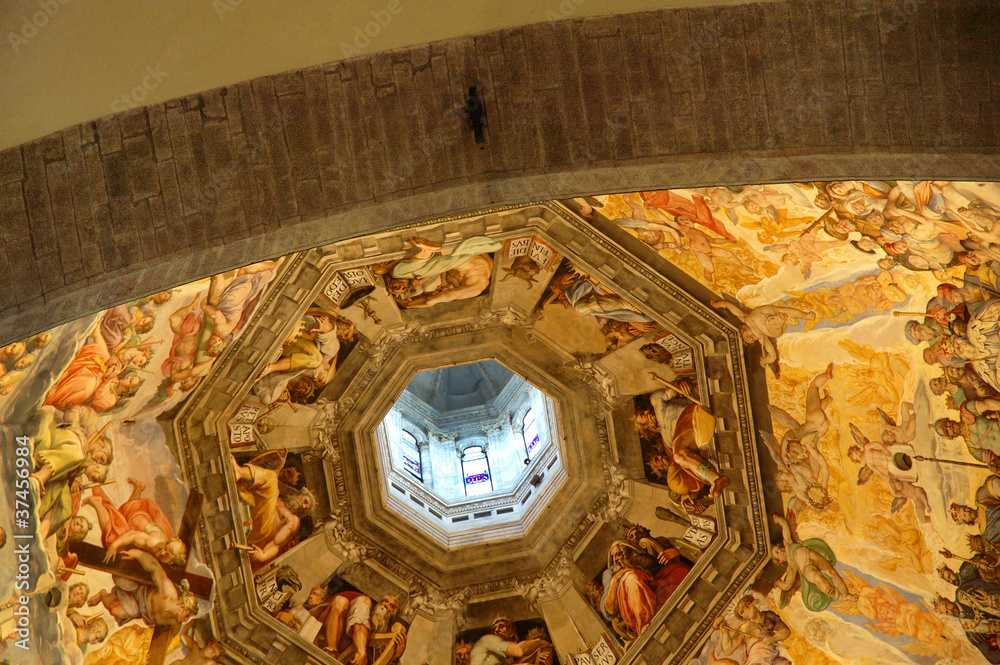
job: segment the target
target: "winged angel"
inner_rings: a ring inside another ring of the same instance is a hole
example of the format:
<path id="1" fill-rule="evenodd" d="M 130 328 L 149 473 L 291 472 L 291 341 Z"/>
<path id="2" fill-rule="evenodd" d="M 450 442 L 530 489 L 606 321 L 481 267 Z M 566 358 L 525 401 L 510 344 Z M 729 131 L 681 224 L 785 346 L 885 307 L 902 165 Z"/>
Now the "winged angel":
<path id="1" fill-rule="evenodd" d="M 824 372 L 817 375 L 810 384 L 806 398 L 806 413 L 803 423 L 799 422 L 787 412 L 773 405 L 769 406 L 773 419 L 787 430 L 781 440 L 780 444 L 776 444 L 771 436 L 765 432 L 760 433 L 779 469 L 777 480 L 781 491 L 793 494 L 788 507 L 795 508 L 799 500 L 818 511 L 831 505 L 827 490 L 830 473 L 827 461 L 819 450 L 818 443 L 829 429 L 830 423 L 824 409 L 833 399 L 825 389 L 821 396 L 820 391 L 833 376 L 832 362 Z"/>

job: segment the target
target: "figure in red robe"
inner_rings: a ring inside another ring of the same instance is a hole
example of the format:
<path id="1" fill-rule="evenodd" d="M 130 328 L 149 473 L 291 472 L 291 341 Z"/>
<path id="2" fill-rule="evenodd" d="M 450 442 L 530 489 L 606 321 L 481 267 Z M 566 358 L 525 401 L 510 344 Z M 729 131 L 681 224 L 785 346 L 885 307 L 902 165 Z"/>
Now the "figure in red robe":
<path id="1" fill-rule="evenodd" d="M 153 501 L 140 497 L 146 485 L 132 477 L 127 480 L 134 490 L 127 501 L 117 508 L 100 487 L 92 487 L 92 495 L 86 501 L 97 513 L 102 535 L 102 544 L 107 550 L 106 561 L 113 560 L 121 549 L 138 548 L 153 554 L 162 563 L 169 565 L 184 565 L 187 557 L 186 547 L 174 534 L 168 518 Z"/>
<path id="2" fill-rule="evenodd" d="M 117 405 L 120 399 L 135 394 L 142 382 L 141 378 L 127 371 L 129 364 L 142 368 L 148 361 L 151 353 L 147 347 L 135 347 L 124 349 L 120 355 L 112 354 L 103 336 L 96 334 L 88 338 L 87 342 L 78 352 L 47 395 L 45 403 L 61 410 L 66 410 L 81 405 L 87 405 L 99 412 L 105 411 Z"/>
<path id="3" fill-rule="evenodd" d="M 608 617 L 619 617 L 627 630 L 623 630 L 627 639 L 633 639 L 644 631 L 659 610 L 678 587 L 691 569 L 689 565 L 680 560 L 679 552 L 671 547 L 663 548 L 659 541 L 643 538 L 643 545 L 626 540 L 615 541 L 609 551 L 609 566 L 605 574 L 606 579 L 605 592 L 602 601 L 602 609 Z M 646 546 L 654 541 L 661 548 L 655 557 L 646 551 Z"/>
<path id="4" fill-rule="evenodd" d="M 645 205 L 659 209 L 673 216 L 684 216 L 722 236 L 731 242 L 736 243 L 738 239 L 725 228 L 724 224 L 715 218 L 710 209 L 701 195 L 694 194 L 690 200 L 670 190 L 660 190 L 662 191 L 640 192 L 640 196 Z"/>

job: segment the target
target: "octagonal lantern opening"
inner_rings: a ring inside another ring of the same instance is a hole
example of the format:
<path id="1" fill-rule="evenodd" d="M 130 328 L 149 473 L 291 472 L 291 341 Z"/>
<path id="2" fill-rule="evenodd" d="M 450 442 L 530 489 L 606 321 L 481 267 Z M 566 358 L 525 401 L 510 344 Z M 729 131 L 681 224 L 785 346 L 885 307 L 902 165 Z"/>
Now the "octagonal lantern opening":
<path id="1" fill-rule="evenodd" d="M 566 477 L 560 458 L 558 412 L 555 402 L 542 391 L 494 359 L 416 372 L 375 430 L 385 506 L 449 547 L 522 535 Z"/>

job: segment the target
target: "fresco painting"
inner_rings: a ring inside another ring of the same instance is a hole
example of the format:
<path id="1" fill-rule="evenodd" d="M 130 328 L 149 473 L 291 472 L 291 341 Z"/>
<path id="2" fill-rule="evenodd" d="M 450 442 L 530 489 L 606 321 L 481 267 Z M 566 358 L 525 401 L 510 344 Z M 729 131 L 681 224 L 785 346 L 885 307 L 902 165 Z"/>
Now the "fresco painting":
<path id="1" fill-rule="evenodd" d="M 334 312 L 332 306 L 318 302 L 305 311 L 297 326 L 283 342 L 279 356 L 263 368 L 252 389 L 252 393 L 262 405 L 270 407 L 282 403 L 306 404 L 314 402 L 320 391 L 334 376 L 337 370 L 360 339 L 354 323 L 347 318 Z"/>
<path id="2" fill-rule="evenodd" d="M 268 324 L 275 340 L 266 357 L 255 358 L 236 409 L 219 426 L 229 463 L 217 470 L 232 489 L 242 533 L 230 546 L 253 574 L 256 606 L 306 648 L 354 664 L 433 661 L 435 620 L 456 616 L 441 652 L 455 664 L 490 662 L 567 663 L 583 656 L 565 648 L 565 630 L 534 596 L 546 585 L 570 589 L 617 658 L 647 643 L 696 576 L 690 574 L 717 540 L 733 471 L 722 463 L 718 437 L 739 427 L 711 406 L 719 386 L 685 326 L 645 308 L 573 254 L 572 246 L 499 225 L 448 235 L 433 224 L 379 236 L 398 249 L 391 259 L 338 265 L 299 308 Z M 647 248 L 696 282 L 689 295 L 735 330 L 767 389 L 750 400 L 771 425 L 754 432 L 769 485 L 784 503 L 769 515 L 769 563 L 732 598 L 690 663 L 724 665 L 811 663 L 1000 663 L 1000 371 L 1000 252 L 1000 186 L 990 183 L 847 181 L 719 187 L 592 196 L 561 203 L 572 214 L 618 227 L 620 245 Z M 256 325 L 275 284 L 299 269 L 294 254 L 150 295 L 0 348 L 0 424 L 5 478 L 12 479 L 1 541 L 30 530 L 34 654 L 45 663 L 228 662 L 207 621 L 219 590 L 197 535 L 205 498 L 185 481 L 187 458 L 166 426 Z M 535 342 L 553 345 L 609 399 L 617 458 L 601 459 L 610 496 L 595 526 L 565 565 L 532 593 L 526 581 L 490 598 L 494 616 L 469 611 L 472 585 L 438 592 L 417 578 L 386 574 L 375 543 L 351 541 L 338 485 L 327 474 L 339 452 L 308 424 L 335 421 L 341 405 L 326 398 L 332 387 L 353 382 L 363 361 L 384 355 L 397 335 L 426 326 L 445 314 L 531 329 Z M 4 658 L 14 651 L 14 598 L 0 609 Z M 14 572 L 2 572 L 0 593 L 15 585 Z"/>
<path id="3" fill-rule="evenodd" d="M 398 592 L 374 599 L 337 574 L 301 590 L 302 583 L 292 568 L 283 566 L 256 577 L 258 592 L 271 592 L 272 596 L 264 599 L 269 611 L 280 621 L 305 639 L 342 662 L 394 662 L 405 653 L 408 623 L 398 617 L 401 606 Z"/>
<path id="4" fill-rule="evenodd" d="M 884 642 L 877 662 L 1000 662 L 995 623 L 995 524 L 991 518 L 995 496 L 996 364 L 997 258 L 992 231 L 1000 216 L 1000 187 L 994 183 L 846 181 L 647 192 L 594 197 L 590 214 L 606 217 L 712 291 L 711 305 L 739 327 L 748 350 L 757 350 L 766 372 L 774 436 L 764 436 L 778 470 L 775 480 L 803 543 L 824 541 L 823 559 L 839 563 L 822 575 L 833 587 L 832 602 L 821 610 L 793 597 L 779 607 L 778 591 L 750 596 L 727 621 L 732 627 L 756 612 L 775 612 L 765 628 L 733 641 L 733 631 L 718 633 L 700 662 L 819 662 L 817 650 L 833 662 L 853 662 L 862 655 L 840 647 L 867 634 L 867 642 Z M 814 611 L 822 611 L 823 620 L 807 618 Z"/>
<path id="5" fill-rule="evenodd" d="M 624 650 L 648 629 L 653 619 L 684 581 L 701 552 L 692 542 L 697 542 L 692 533 L 685 533 L 683 538 L 670 538 L 662 535 L 654 536 L 646 526 L 633 524 L 616 530 L 618 536 L 606 547 L 595 545 L 592 552 L 598 556 L 603 552 L 605 557 L 599 573 L 584 586 L 583 591 L 588 601 L 610 628 L 616 645 Z M 653 524 L 658 533 L 663 530 L 661 524 Z M 701 541 L 700 546 L 704 547 L 707 543 Z"/>
<path id="6" fill-rule="evenodd" d="M 307 538 L 313 530 L 311 513 L 318 504 L 316 494 L 307 485 L 301 456 L 283 449 L 276 449 L 248 457 L 248 453 L 231 456 L 232 470 L 241 502 L 246 508 L 245 541 L 252 568 L 256 569 Z"/>
<path id="7" fill-rule="evenodd" d="M 462 631 L 456 639 L 454 658 L 455 665 L 469 665 L 474 662 L 480 662 L 496 654 L 504 654 L 516 659 L 520 662 L 536 665 L 559 665 L 559 661 L 550 643 L 550 638 L 543 619 L 530 619 L 515 621 L 499 616 L 489 627 Z"/>
<path id="8" fill-rule="evenodd" d="M 662 331 L 651 317 L 640 311 L 617 294 L 602 286 L 600 281 L 575 266 L 567 259 L 563 259 L 549 283 L 538 305 L 539 310 L 546 319 L 553 319 L 552 329 L 558 327 L 564 320 L 576 317 L 589 317 L 591 331 L 586 340 L 579 340 L 580 350 L 600 355 L 619 348 L 637 339 L 649 337 L 652 342 L 653 333 Z M 603 337 L 602 345 L 595 341 Z"/>
<path id="9" fill-rule="evenodd" d="M 440 244 L 420 237 L 411 237 L 409 241 L 416 251 L 406 258 L 381 267 L 379 271 L 384 277 L 390 293 L 399 306 L 405 308 L 425 308 L 440 304 L 473 298 L 483 294 L 491 284 L 494 262 L 492 253 L 501 248 L 499 242 L 483 236 L 474 236 L 465 240 L 450 251 L 444 252 Z"/>
<path id="10" fill-rule="evenodd" d="M 127 303 L 3 348 L 5 381 L 0 414 L 5 442 L 24 453 L 24 457 L 4 456 L 4 464 L 17 481 L 11 515 L 32 497 L 33 511 L 17 511 L 19 530 L 33 527 L 31 568 L 37 582 L 29 593 L 41 662 L 135 662 L 152 648 L 167 654 L 180 645 L 179 627 L 209 609 L 215 583 L 192 543 L 202 501 L 198 492 L 189 492 L 156 417 L 182 400 L 209 372 L 216 358 L 238 338 L 284 260 L 254 265 Z"/>
<path id="11" fill-rule="evenodd" d="M 709 507 L 712 499 L 719 497 L 729 482 L 728 478 L 720 473 L 703 454 L 703 449 L 711 443 L 715 432 L 716 420 L 702 405 L 696 383 L 687 377 L 672 382 L 664 381 L 664 388 L 635 399 L 634 422 L 641 441 L 647 480 L 669 487 L 671 498 L 689 512 L 702 513 Z"/>

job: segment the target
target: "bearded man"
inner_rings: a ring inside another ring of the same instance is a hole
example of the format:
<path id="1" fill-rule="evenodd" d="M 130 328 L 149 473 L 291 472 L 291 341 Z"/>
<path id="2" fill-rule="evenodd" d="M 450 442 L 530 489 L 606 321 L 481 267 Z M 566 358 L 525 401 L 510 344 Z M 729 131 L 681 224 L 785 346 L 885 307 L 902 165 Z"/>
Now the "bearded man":
<path id="1" fill-rule="evenodd" d="M 988 417 L 991 413 L 1000 410 L 1000 399 L 990 397 L 965 401 L 960 408 L 960 420 L 941 418 L 934 423 L 933 428 L 939 435 L 948 438 L 962 437 L 965 441 L 970 455 L 978 461 L 988 464 L 996 455 L 1000 454 L 1000 424 L 992 417 Z"/>
<path id="2" fill-rule="evenodd" d="M 357 591 L 344 591 L 335 595 L 326 603 L 317 606 L 309 612 L 324 625 L 322 629 L 313 642 L 344 663 L 349 656 L 351 665 L 368 665 L 368 649 L 371 637 L 388 638 L 389 643 L 386 647 L 395 650 L 388 663 L 398 660 L 404 652 L 406 645 L 406 627 L 396 619 L 399 609 L 399 600 L 391 593 L 373 607 L 372 598 Z"/>
<path id="3" fill-rule="evenodd" d="M 632 556 L 633 563 L 647 572 L 652 578 L 650 585 L 656 596 L 658 606 L 662 606 L 678 587 L 692 568 L 682 560 L 679 552 L 666 537 L 652 537 L 649 529 L 640 525 L 633 525 L 626 531 L 626 540 L 638 546 L 643 551 Z"/>
<path id="4" fill-rule="evenodd" d="M 1000 631 L 1000 617 L 988 601 L 989 597 L 979 586 L 983 583 L 978 579 L 959 586 L 954 602 L 936 594 L 932 604 L 935 610 L 939 613 L 959 619 L 968 640 L 992 663 L 1000 663 L 1000 653 L 997 649 L 996 636 Z"/>
<path id="5" fill-rule="evenodd" d="M 284 465 L 285 451 L 272 451 L 256 457 L 243 465 L 238 464 L 235 457 L 229 455 L 240 497 L 250 508 L 250 531 L 246 543 L 253 548 L 249 555 L 256 567 L 278 556 L 297 534 L 301 525 L 301 517 L 310 511 L 315 503 L 312 492 L 304 487 L 299 491 L 282 492 L 277 470 L 263 465 L 277 458 L 276 462 L 270 465 L 279 469 Z"/>
<path id="6" fill-rule="evenodd" d="M 681 497 L 681 503 L 688 511 L 695 508 L 694 496 L 706 485 L 710 485 L 710 496 L 718 497 L 729 483 L 729 479 L 718 472 L 702 453 L 701 448 L 711 442 L 715 432 L 715 418 L 697 403 L 687 381 L 679 381 L 676 388 L 670 387 L 650 393 L 650 407 L 636 410 L 634 418 L 641 435 L 648 432 L 658 432 L 670 460 L 666 474 L 667 486 Z M 651 373 L 651 378 L 658 379 L 655 373 Z"/>
<path id="7" fill-rule="evenodd" d="M 76 513 L 79 507 L 79 484 L 86 479 L 92 482 L 104 482 L 109 468 L 98 460 L 109 461 L 105 452 L 103 457 L 96 452 L 88 456 L 84 443 L 73 429 L 60 428 L 53 420 L 53 408 L 43 406 L 42 417 L 36 437 L 33 455 L 35 470 L 29 477 L 41 497 L 37 505 L 40 536 L 44 539 L 54 532 L 58 532 Z"/>
<path id="8" fill-rule="evenodd" d="M 103 336 L 96 332 L 77 353 L 47 394 L 44 404 L 65 410 L 84 404 L 89 405 L 98 412 L 109 410 L 118 403 L 121 391 L 129 392 L 137 388 L 139 380 L 125 378 L 122 373 L 131 366 L 142 368 L 147 364 L 151 356 L 150 347 L 130 347 L 113 354 Z"/>
<path id="9" fill-rule="evenodd" d="M 102 534 L 102 544 L 107 550 L 105 561 L 112 561 L 121 549 L 138 548 L 154 555 L 164 565 L 183 566 L 187 559 L 186 547 L 175 535 L 166 516 L 152 500 L 140 498 L 146 485 L 134 478 L 128 478 L 127 482 L 134 488 L 128 500 L 117 509 L 100 487 L 91 488 L 92 495 L 83 502 L 95 509 Z"/>
<path id="10" fill-rule="evenodd" d="M 448 255 L 441 254 L 441 245 L 419 237 L 414 237 L 409 240 L 418 250 L 415 255 L 399 262 L 391 268 L 389 284 L 390 291 L 400 306 L 407 308 L 423 308 L 442 303 L 472 298 L 484 292 L 489 287 L 493 266 L 493 257 L 489 254 L 500 249 L 503 244 L 484 236 L 475 236 L 466 239 Z M 422 285 L 435 277 L 439 278 L 433 293 L 427 293 L 427 287 L 420 288 L 423 294 L 405 300 L 408 286 L 418 283 Z"/>
<path id="11" fill-rule="evenodd" d="M 356 330 L 353 323 L 327 309 L 313 307 L 306 310 L 301 322 L 301 329 L 290 339 L 283 344 L 280 358 L 266 365 L 253 389 L 258 399 L 267 406 L 286 398 L 285 393 L 293 382 L 308 378 L 318 387 L 325 386 L 334 375 L 338 356 L 343 342 L 353 342 Z"/>
<path id="12" fill-rule="evenodd" d="M 605 578 L 610 577 L 605 583 L 605 592 L 602 604 L 603 612 L 610 617 L 619 617 L 631 634 L 629 638 L 637 637 L 647 628 L 651 620 L 676 589 L 691 568 L 679 560 L 679 552 L 672 547 L 664 548 L 659 542 L 648 537 L 641 537 L 641 532 L 631 528 L 630 532 L 639 542 L 615 540 L 609 551 L 609 560 Z M 652 553 L 658 551 L 655 557 Z"/>
<path id="13" fill-rule="evenodd" d="M 520 665 L 526 663 L 537 665 L 548 665 L 553 662 L 553 647 L 546 639 L 536 638 L 519 641 L 513 623 L 505 617 L 499 617 L 492 623 L 492 632 L 481 637 L 472 648 L 469 654 L 469 665 Z"/>
<path id="14" fill-rule="evenodd" d="M 122 558 L 135 560 L 152 578 L 154 585 L 144 584 L 115 575 L 111 576 L 115 586 L 109 591 L 101 590 L 89 599 L 88 606 L 103 604 L 120 626 L 134 619 L 142 619 L 147 626 L 181 626 L 197 614 L 198 607 L 196 599 L 187 588 L 186 581 L 176 586 L 163 569 L 162 565 L 151 555 L 140 550 L 134 549 L 122 553 Z"/>
<path id="15" fill-rule="evenodd" d="M 1000 476 L 991 473 L 976 492 L 976 508 L 956 503 L 950 505 L 949 512 L 954 522 L 958 524 L 970 526 L 978 526 L 982 537 L 987 541 L 994 544 L 1000 542 Z"/>

